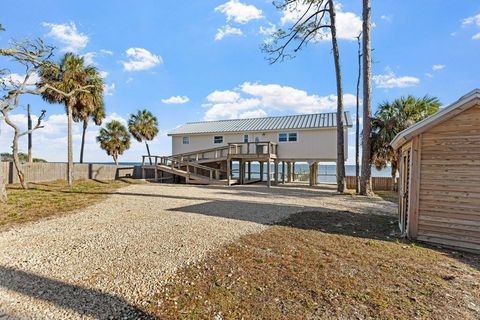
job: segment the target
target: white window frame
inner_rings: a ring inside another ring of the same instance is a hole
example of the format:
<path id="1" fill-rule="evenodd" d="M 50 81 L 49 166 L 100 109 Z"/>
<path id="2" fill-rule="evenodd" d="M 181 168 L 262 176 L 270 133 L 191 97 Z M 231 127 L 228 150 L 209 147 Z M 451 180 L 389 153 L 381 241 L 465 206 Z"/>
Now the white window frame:
<path id="1" fill-rule="evenodd" d="M 294 143 L 298 142 L 298 132 L 279 132 L 278 135 L 278 142 L 281 143 Z M 283 141 L 280 139 L 280 135 L 286 135 L 285 139 L 287 140 Z M 291 140 L 291 135 L 294 134 L 295 134 L 296 140 Z"/>
<path id="2" fill-rule="evenodd" d="M 182 139 L 182 144 L 185 145 L 189 145 L 189 140 L 190 142 L 189 136 L 183 136 Z"/>
<path id="3" fill-rule="evenodd" d="M 223 144 L 224 140 L 224 137 L 222 136 L 214 136 L 213 139 L 213 143 L 216 144 Z M 221 141 L 217 142 L 216 140 L 218 140 L 215 138 L 221 138 Z"/>

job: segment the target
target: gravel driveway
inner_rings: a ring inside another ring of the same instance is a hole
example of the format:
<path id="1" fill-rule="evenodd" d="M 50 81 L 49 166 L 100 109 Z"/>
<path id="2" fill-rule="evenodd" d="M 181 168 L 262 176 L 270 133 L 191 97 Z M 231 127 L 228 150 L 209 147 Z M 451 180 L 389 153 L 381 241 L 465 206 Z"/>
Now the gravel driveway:
<path id="1" fill-rule="evenodd" d="M 388 202 L 334 195 L 333 191 L 328 191 L 298 186 L 279 187 L 269 189 L 259 185 L 228 187 L 147 184 L 130 186 L 119 190 L 105 201 L 78 212 L 17 227 L 0 234 L 0 319 L 72 319 L 147 318 L 151 317 L 139 309 L 179 267 L 202 258 L 209 252 L 246 234 L 263 231 L 271 223 L 281 220 L 294 213 L 309 210 L 334 210 L 366 213 L 395 214 L 396 206 Z"/>

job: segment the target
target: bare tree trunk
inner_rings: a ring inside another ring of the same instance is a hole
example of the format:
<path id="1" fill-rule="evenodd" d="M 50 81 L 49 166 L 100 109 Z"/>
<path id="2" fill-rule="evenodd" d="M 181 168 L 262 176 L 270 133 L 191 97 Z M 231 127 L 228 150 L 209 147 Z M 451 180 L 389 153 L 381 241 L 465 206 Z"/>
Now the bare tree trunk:
<path id="1" fill-rule="evenodd" d="M 73 150 L 72 152 L 73 145 L 72 140 L 73 138 L 72 133 L 73 119 L 72 110 L 72 106 L 68 105 L 67 104 L 68 122 L 68 140 L 67 147 L 68 151 L 67 158 L 68 159 L 67 166 L 67 179 L 69 186 L 73 186 Z"/>
<path id="2" fill-rule="evenodd" d="M 116 165 L 120 164 L 118 162 L 118 156 L 115 152 L 112 156 L 115 163 Z"/>
<path id="3" fill-rule="evenodd" d="M 84 150 L 85 142 L 86 131 L 88 127 L 88 120 L 84 120 L 83 123 L 83 128 L 81 144 L 80 157 L 80 163 L 83 163 L 84 154 Z"/>
<path id="4" fill-rule="evenodd" d="M 31 163 L 33 162 L 32 147 L 32 133 L 33 135 L 32 128 L 33 130 L 32 125 L 31 113 L 30 104 L 27 104 L 28 123 L 28 132 L 29 130 L 28 137 L 28 162 Z"/>
<path id="5" fill-rule="evenodd" d="M 14 132 L 14 136 L 12 144 L 12 152 L 14 165 L 18 175 L 19 181 L 23 189 L 28 189 L 28 185 L 25 179 L 25 176 L 23 171 L 21 167 L 20 160 L 18 154 L 18 140 L 20 133 L 19 129 L 10 119 L 7 110 L 3 109 L 2 112 L 5 121 L 9 126 L 13 128 Z"/>
<path id="6" fill-rule="evenodd" d="M 355 152 L 356 174 L 355 184 L 356 188 L 356 193 L 359 194 L 360 192 L 360 147 L 360 123 L 359 119 L 360 97 L 360 91 L 361 69 L 361 56 L 362 58 L 361 49 L 361 44 L 360 39 L 361 35 L 360 33 L 357 39 L 358 41 L 358 73 L 356 89 L 356 122 L 355 145 Z"/>
<path id="7" fill-rule="evenodd" d="M 152 160 L 150 152 L 149 146 L 146 140 L 145 142 L 146 146 L 149 159 L 149 161 L 150 165 L 154 164 L 152 162 Z"/>
<path id="8" fill-rule="evenodd" d="M 329 0 L 329 7 L 331 26 L 331 31 L 333 52 L 336 76 L 337 96 L 337 161 L 336 165 L 337 181 L 337 191 L 341 193 L 345 192 L 345 155 L 344 132 L 344 118 L 343 95 L 341 71 L 340 56 L 336 31 L 336 13 L 333 0 Z"/>
<path id="9" fill-rule="evenodd" d="M 360 191 L 361 195 L 368 195 L 372 193 L 371 178 L 371 115 L 372 111 L 371 100 L 371 75 L 372 71 L 371 66 L 371 0 L 363 0 L 363 128 L 362 151 L 362 173 Z"/>
<path id="10" fill-rule="evenodd" d="M 0 163 L 0 203 L 6 203 L 8 199 L 7 192 L 6 193 L 5 178 L 4 180 L 5 173 L 3 170 L 3 166 L 1 162 Z"/>

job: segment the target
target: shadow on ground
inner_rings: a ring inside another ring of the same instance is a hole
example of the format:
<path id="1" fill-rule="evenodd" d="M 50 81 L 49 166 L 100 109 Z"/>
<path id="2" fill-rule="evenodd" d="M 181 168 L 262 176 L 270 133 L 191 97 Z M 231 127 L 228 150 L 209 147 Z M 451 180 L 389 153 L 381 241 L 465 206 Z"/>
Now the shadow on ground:
<path id="1" fill-rule="evenodd" d="M 83 316 L 88 316 L 97 319 L 156 319 L 155 317 L 130 304 L 125 300 L 117 296 L 92 289 L 77 286 L 23 271 L 8 267 L 0 266 L 0 287 L 40 300 L 53 304 L 63 309 L 71 310 Z"/>

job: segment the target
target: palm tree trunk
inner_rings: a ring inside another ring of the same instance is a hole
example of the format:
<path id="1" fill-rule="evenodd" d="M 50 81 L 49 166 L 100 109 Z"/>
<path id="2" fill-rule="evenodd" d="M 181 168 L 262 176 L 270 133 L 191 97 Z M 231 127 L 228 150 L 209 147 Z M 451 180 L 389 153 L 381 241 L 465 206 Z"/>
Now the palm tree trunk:
<path id="1" fill-rule="evenodd" d="M 81 144 L 80 157 L 80 163 L 83 163 L 84 153 L 85 140 L 86 132 L 88 125 L 88 120 L 84 120 L 83 123 L 83 128 Z"/>
<path id="2" fill-rule="evenodd" d="M 397 163 L 395 160 L 391 162 L 391 168 L 392 186 L 392 191 L 396 191 L 397 190 L 396 185 L 396 177 L 398 166 L 397 168 Z"/>
<path id="3" fill-rule="evenodd" d="M 360 41 L 361 33 L 358 37 L 358 72 L 356 90 L 356 122 L 355 145 L 355 152 L 356 174 L 355 185 L 356 189 L 356 193 L 359 194 L 360 192 L 360 149 L 360 130 L 359 126 L 360 126 L 359 116 L 360 96 L 359 98 L 360 91 L 361 69 L 361 43 Z"/>
<path id="4" fill-rule="evenodd" d="M 146 140 L 145 142 L 147 150 L 148 158 L 149 156 L 149 161 L 150 165 L 154 164 L 152 162 L 152 160 L 150 152 L 149 146 Z"/>
<path id="5" fill-rule="evenodd" d="M 27 116 L 28 122 L 27 120 L 28 126 L 28 132 L 29 130 L 28 137 L 28 161 L 29 163 L 33 163 L 32 146 L 32 134 L 33 136 L 32 128 L 33 130 L 32 125 L 31 111 L 30 104 L 27 104 Z"/>
<path id="6" fill-rule="evenodd" d="M 25 179 L 25 176 L 20 164 L 20 160 L 18 154 L 18 147 L 19 129 L 10 119 L 7 111 L 6 110 L 2 110 L 2 115 L 3 113 L 5 123 L 6 123 L 11 127 L 12 127 L 14 131 L 14 135 L 12 145 L 12 152 L 14 165 L 18 175 L 19 181 L 23 189 L 28 189 L 28 185 Z"/>
<path id="7" fill-rule="evenodd" d="M 344 132 L 344 118 L 343 95 L 340 60 L 340 56 L 336 32 L 336 13 L 333 0 L 329 0 L 329 7 L 331 26 L 332 44 L 336 76 L 337 96 L 337 163 L 336 167 L 337 171 L 337 191 L 341 193 L 345 192 L 345 155 Z"/>
<path id="8" fill-rule="evenodd" d="M 368 195 L 372 193 L 371 178 L 371 122 L 370 122 L 372 110 L 371 103 L 371 75 L 372 71 L 371 64 L 371 42 L 370 38 L 371 34 L 371 0 L 363 0 L 363 128 L 362 151 L 362 172 L 360 190 L 360 194 L 364 195 Z"/>
<path id="9" fill-rule="evenodd" d="M 68 122 L 68 135 L 67 150 L 68 148 L 67 155 L 67 179 L 69 186 L 73 186 L 73 155 L 72 144 L 73 146 L 72 140 L 73 138 L 72 133 L 73 119 L 72 110 L 72 106 L 68 105 L 67 104 Z"/>

